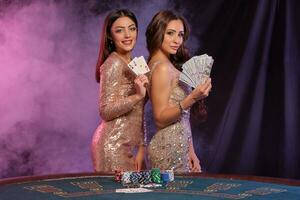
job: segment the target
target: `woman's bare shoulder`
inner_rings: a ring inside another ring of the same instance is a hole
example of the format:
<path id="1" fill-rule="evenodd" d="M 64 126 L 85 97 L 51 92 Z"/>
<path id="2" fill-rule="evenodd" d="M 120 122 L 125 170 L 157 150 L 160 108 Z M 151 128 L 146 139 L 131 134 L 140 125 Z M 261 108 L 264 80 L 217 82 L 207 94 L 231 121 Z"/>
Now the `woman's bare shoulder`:
<path id="1" fill-rule="evenodd" d="M 159 61 L 159 63 L 158 61 L 153 69 L 153 73 L 161 73 L 166 74 L 164 73 L 169 73 L 171 65 L 173 65 L 170 62 L 166 61 Z"/>

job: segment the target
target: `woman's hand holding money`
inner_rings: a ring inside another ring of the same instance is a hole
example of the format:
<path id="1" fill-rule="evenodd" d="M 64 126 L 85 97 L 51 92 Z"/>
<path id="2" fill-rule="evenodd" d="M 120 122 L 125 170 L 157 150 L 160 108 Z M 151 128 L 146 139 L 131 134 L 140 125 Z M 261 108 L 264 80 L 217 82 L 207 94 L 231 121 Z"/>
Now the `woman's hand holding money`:
<path id="1" fill-rule="evenodd" d="M 190 107 L 195 103 L 198 101 L 207 97 L 212 87 L 211 80 L 212 79 L 208 78 L 207 81 L 202 84 L 198 85 L 185 99 L 180 102 L 180 108 L 183 110 L 185 110 Z"/>
<path id="2" fill-rule="evenodd" d="M 197 86 L 190 94 L 191 98 L 194 99 L 195 102 L 205 98 L 209 95 L 209 91 L 210 93 L 212 86 L 210 77 L 209 79 L 208 77 L 207 81 L 202 84 Z"/>

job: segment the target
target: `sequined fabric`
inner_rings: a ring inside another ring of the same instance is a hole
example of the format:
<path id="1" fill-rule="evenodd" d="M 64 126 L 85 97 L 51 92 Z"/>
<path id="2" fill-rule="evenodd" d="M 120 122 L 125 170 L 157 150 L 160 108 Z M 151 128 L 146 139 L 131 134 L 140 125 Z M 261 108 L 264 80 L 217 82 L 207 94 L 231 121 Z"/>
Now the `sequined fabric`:
<path id="1" fill-rule="evenodd" d="M 191 138 L 191 130 L 189 120 L 189 113 L 181 116 L 180 120 L 162 129 L 158 130 L 152 138 L 148 147 L 148 158 L 150 162 L 152 168 L 159 168 L 163 170 L 174 168 L 175 172 L 189 172 L 188 161 L 189 141 Z M 169 100 L 169 103 L 175 105 L 182 101 L 190 91 L 186 84 L 181 83 L 176 77 L 175 83 L 177 83 L 173 86 Z M 158 63 L 154 63 L 150 68 L 153 70 Z M 149 78 L 151 80 L 151 73 Z M 150 91 L 151 87 L 150 85 L 149 89 Z"/>
<path id="2" fill-rule="evenodd" d="M 99 101 L 100 109 L 99 109 L 102 122 L 95 131 L 92 142 L 92 158 L 95 171 L 111 172 L 117 169 L 128 170 L 134 170 L 134 155 L 135 147 L 144 143 L 143 138 L 142 118 L 143 114 L 143 100 L 134 105 L 134 103 L 127 97 L 134 94 L 135 94 L 134 79 L 135 77 L 127 66 L 127 64 L 115 53 L 111 53 L 110 55 L 103 64 L 100 69 L 100 96 Z"/>

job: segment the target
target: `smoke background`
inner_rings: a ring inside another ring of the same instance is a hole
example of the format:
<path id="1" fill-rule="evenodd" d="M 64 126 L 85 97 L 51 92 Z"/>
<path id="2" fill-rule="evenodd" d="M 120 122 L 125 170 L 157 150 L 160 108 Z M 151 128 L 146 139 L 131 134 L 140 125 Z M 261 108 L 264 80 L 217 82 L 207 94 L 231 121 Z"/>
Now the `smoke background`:
<path id="1" fill-rule="evenodd" d="M 1 70 L 0 83 L 0 177 L 4 177 L 72 172 L 92 171 L 90 155 L 90 146 L 92 135 L 100 121 L 98 113 L 98 85 L 95 81 L 94 76 L 95 66 L 98 54 L 99 37 L 105 15 L 109 10 L 117 8 L 129 8 L 136 13 L 139 23 L 139 38 L 134 54 L 147 56 L 144 33 L 148 23 L 156 12 L 162 9 L 173 8 L 172 2 L 164 1 L 124 1 L 100 1 L 42 0 L 9 1 L 1 0 L 0 7 L 0 66 Z"/>
<path id="2" fill-rule="evenodd" d="M 128 8 L 136 14 L 139 22 L 139 32 L 138 41 L 134 51 L 134 56 L 147 55 L 144 33 L 147 25 L 155 13 L 163 9 L 174 9 L 183 14 L 189 22 L 192 34 L 187 43 L 191 53 L 199 55 L 205 53 L 214 57 L 214 64 L 211 75 L 213 82 L 213 89 L 206 101 L 208 108 L 208 118 L 206 123 L 199 123 L 197 116 L 192 116 L 191 121 L 195 150 L 201 161 L 201 165 L 204 170 L 213 173 L 243 174 L 292 178 L 300 178 L 300 147 L 299 142 L 300 120 L 300 70 L 300 48 L 299 44 L 300 27 L 298 22 L 300 18 L 300 2 L 292 0 L 246 0 L 242 1 L 226 0 L 205 1 L 191 0 L 152 0 L 148 1 L 136 0 L 0 0 L 0 178 L 27 175 L 34 175 L 92 171 L 90 145 L 93 133 L 100 122 L 98 111 L 98 85 L 95 80 L 94 73 L 98 54 L 99 38 L 104 18 L 111 9 Z"/>

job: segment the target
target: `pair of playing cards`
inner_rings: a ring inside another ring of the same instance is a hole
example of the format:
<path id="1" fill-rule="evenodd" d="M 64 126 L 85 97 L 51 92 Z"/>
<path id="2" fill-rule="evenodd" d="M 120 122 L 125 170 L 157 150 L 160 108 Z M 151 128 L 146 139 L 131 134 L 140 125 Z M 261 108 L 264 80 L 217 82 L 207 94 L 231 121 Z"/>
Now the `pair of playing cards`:
<path id="1" fill-rule="evenodd" d="M 150 70 L 143 56 L 139 56 L 141 57 L 135 57 L 128 65 L 129 68 L 137 75 L 145 74 L 150 71 Z"/>
<path id="2" fill-rule="evenodd" d="M 195 88 L 199 85 L 204 83 L 210 76 L 211 69 L 214 61 L 212 57 L 207 55 L 208 54 L 204 54 L 202 55 L 193 57 L 183 64 L 182 69 L 184 70 L 180 73 L 179 80 L 180 80 L 185 83 L 194 88 Z"/>
<path id="3" fill-rule="evenodd" d="M 149 189 L 143 188 L 118 188 L 120 189 L 116 189 L 116 193 L 143 193 L 148 192 L 152 192 L 154 191 Z"/>

